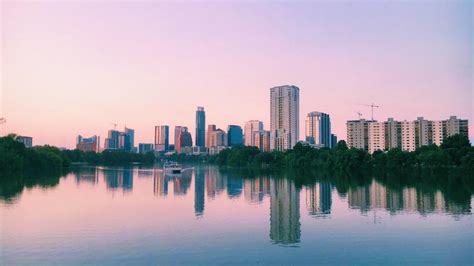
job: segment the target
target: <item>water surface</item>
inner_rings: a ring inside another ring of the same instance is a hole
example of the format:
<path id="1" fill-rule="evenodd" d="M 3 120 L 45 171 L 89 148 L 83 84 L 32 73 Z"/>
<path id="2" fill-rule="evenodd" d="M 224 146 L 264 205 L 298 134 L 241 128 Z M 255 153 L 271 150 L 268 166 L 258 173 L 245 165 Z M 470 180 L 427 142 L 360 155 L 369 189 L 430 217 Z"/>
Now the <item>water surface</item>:
<path id="1" fill-rule="evenodd" d="M 445 189 L 445 185 L 425 181 L 409 182 L 405 180 L 383 180 L 369 177 L 361 178 L 302 178 L 282 175 L 244 174 L 221 170 L 212 166 L 195 166 L 194 170 L 188 171 L 179 176 L 167 176 L 157 168 L 124 168 L 82 167 L 63 177 L 44 177 L 38 185 L 30 180 L 23 182 L 2 182 L 0 187 L 1 237 L 1 265 L 131 264 L 256 264 L 430 264 L 473 265 L 473 234 L 471 209 L 473 197 L 461 189 Z"/>

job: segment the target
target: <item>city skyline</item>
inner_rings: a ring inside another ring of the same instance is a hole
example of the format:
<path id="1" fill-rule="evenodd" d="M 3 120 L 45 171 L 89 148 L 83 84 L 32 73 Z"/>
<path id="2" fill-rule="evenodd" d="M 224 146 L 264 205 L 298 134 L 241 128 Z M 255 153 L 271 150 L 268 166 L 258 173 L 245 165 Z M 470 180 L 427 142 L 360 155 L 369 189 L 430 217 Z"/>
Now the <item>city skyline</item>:
<path id="1" fill-rule="evenodd" d="M 370 108 L 362 105 L 373 103 L 382 106 L 375 110 L 375 120 L 383 121 L 390 117 L 403 121 L 422 116 L 430 120 L 443 120 L 453 115 L 472 121 L 474 112 L 472 102 L 472 33 L 469 26 L 471 17 L 469 1 L 448 3 L 411 4 L 395 3 L 361 3 L 353 6 L 334 3 L 266 4 L 213 4 L 207 3 L 184 5 L 145 3 L 55 3 L 1 3 L 2 25 L 2 88 L 0 94 L 0 116 L 8 120 L 0 126 L 0 135 L 11 133 L 33 137 L 35 145 L 49 144 L 74 149 L 77 135 L 91 136 L 98 135 L 104 140 L 113 123 L 135 129 L 135 143 L 153 143 L 155 125 L 186 126 L 194 137 L 196 105 L 206 108 L 206 122 L 225 129 L 229 125 L 243 125 L 250 120 L 261 120 L 268 131 L 270 125 L 268 88 L 286 84 L 300 87 L 299 139 L 303 141 L 304 115 L 315 110 L 330 114 L 334 134 L 345 140 L 346 121 L 357 119 L 357 112 L 361 111 L 365 119 L 370 119 Z M 474 139 L 473 123 L 469 126 L 470 140 Z M 384 11 L 388 6 L 393 13 L 389 16 Z M 280 20 L 291 16 L 293 20 Z"/>

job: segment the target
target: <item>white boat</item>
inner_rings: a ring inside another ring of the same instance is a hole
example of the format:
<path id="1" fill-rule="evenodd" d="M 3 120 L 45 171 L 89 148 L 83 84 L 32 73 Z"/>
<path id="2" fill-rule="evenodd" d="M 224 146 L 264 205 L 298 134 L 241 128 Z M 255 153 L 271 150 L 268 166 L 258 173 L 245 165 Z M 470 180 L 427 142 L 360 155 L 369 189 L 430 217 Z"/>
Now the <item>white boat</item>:
<path id="1" fill-rule="evenodd" d="M 166 162 L 163 167 L 164 172 L 170 174 L 181 174 L 183 170 L 181 166 L 177 163 L 173 162 Z"/>

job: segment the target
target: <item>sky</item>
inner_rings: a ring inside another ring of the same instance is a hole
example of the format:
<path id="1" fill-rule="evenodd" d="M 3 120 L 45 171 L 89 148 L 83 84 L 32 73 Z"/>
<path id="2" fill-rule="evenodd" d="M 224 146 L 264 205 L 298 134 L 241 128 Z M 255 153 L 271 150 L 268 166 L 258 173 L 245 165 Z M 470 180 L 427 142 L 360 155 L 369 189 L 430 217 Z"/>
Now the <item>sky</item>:
<path id="1" fill-rule="evenodd" d="M 297 85 L 300 89 L 300 139 L 304 138 L 304 121 L 306 114 L 314 110 L 330 114 L 334 133 L 341 139 L 346 139 L 346 120 L 358 118 L 357 111 L 370 119 L 370 108 L 362 105 L 373 103 L 381 106 L 375 110 L 375 119 L 384 120 L 389 117 L 401 120 L 413 120 L 420 116 L 434 120 L 446 119 L 453 115 L 470 120 L 470 138 L 474 140 L 473 113 L 473 4 L 468 1 L 325 1 L 293 3 L 262 1 L 200 2 L 118 2 L 96 1 L 74 2 L 31 2 L 1 1 L 1 59 L 0 117 L 5 117 L 8 121 L 0 127 L 0 136 L 11 132 L 32 137 L 35 145 L 49 144 L 61 147 L 74 148 L 77 134 L 85 136 L 98 135 L 104 140 L 113 123 L 135 129 L 135 142 L 153 143 L 154 125 L 188 126 L 194 138 L 196 107 L 205 106 L 207 124 L 215 124 L 226 131 L 228 124 L 244 125 L 247 120 L 261 119 L 268 131 L 270 116 L 270 88 L 279 85 Z"/>

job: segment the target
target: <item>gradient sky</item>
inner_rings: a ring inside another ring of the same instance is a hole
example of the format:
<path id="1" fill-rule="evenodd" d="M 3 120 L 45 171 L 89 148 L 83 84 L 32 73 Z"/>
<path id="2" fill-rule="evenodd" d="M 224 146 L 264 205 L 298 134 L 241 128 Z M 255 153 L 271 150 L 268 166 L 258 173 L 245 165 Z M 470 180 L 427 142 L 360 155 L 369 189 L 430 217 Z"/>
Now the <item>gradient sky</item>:
<path id="1" fill-rule="evenodd" d="M 357 118 L 356 110 L 370 118 L 370 108 L 359 105 L 374 102 L 382 107 L 376 111 L 376 119 L 383 120 L 389 117 L 412 120 L 419 116 L 435 120 L 446 119 L 452 114 L 470 120 L 470 137 L 474 137 L 473 116 L 473 5 L 468 1 L 425 1 L 381 2 L 350 1 L 299 3 L 238 2 L 230 3 L 123 3 L 112 2 L 39 3 L 1 2 L 1 96 L 0 116 L 7 117 L 7 123 L 1 126 L 0 135 L 13 132 L 34 137 L 34 144 L 48 144 L 72 148 L 77 134 L 102 136 L 102 143 L 113 121 L 121 128 L 125 125 L 136 130 L 136 142 L 152 142 L 155 125 L 163 124 L 188 126 L 194 136 L 196 106 L 205 106 L 208 121 L 226 130 L 228 124 L 243 125 L 248 119 L 264 120 L 265 129 L 269 129 L 269 88 L 277 85 L 292 84 L 300 87 L 300 139 L 304 137 L 304 116 L 313 110 L 330 113 L 334 131 L 340 138 L 345 139 L 345 120 Z"/>

